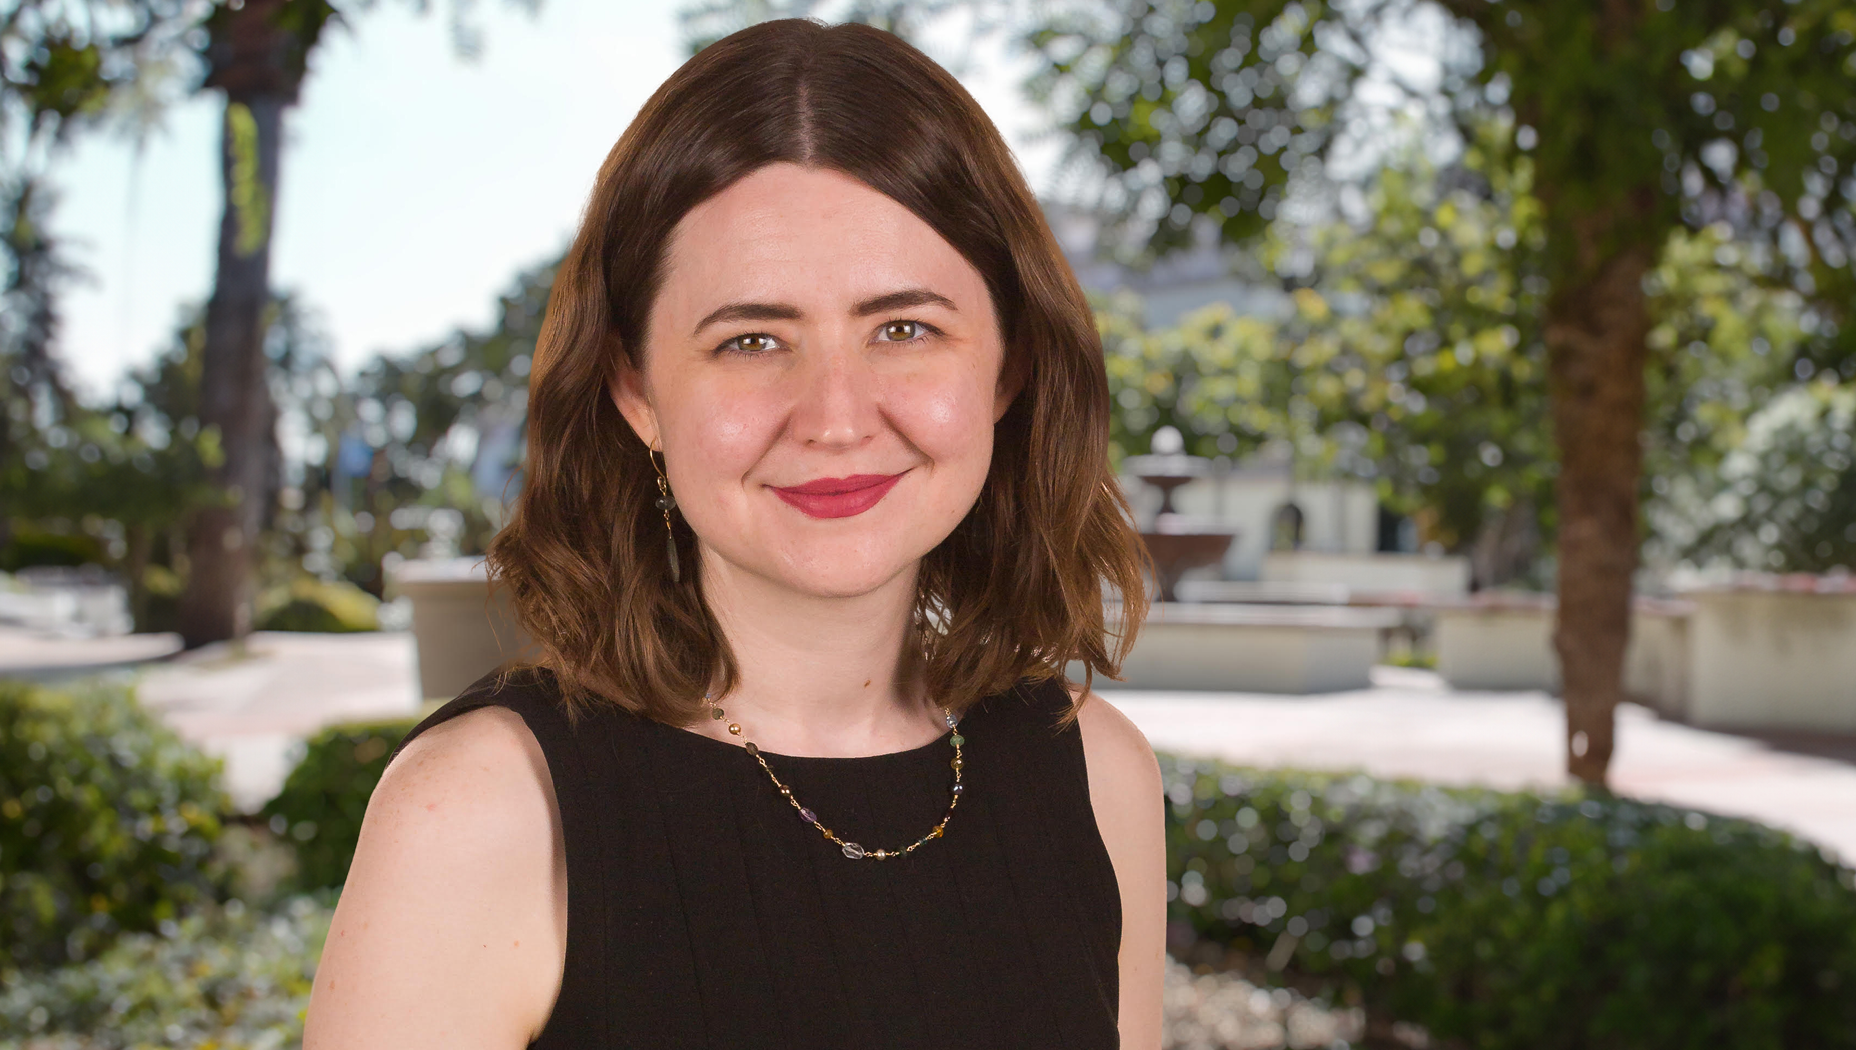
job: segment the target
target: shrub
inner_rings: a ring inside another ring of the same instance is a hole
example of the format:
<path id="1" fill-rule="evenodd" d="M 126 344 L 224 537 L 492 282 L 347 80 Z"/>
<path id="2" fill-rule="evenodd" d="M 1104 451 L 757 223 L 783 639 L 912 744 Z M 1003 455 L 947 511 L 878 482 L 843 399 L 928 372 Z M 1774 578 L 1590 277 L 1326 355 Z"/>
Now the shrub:
<path id="1" fill-rule="evenodd" d="M 325 633 L 348 633 L 378 630 L 378 599 L 346 581 L 323 581 L 305 577 L 266 591 L 257 604 L 254 626 L 261 630 Z"/>
<path id="2" fill-rule="evenodd" d="M 143 570 L 141 608 L 136 611 L 137 619 L 135 630 L 139 632 L 179 632 L 181 625 L 179 611 L 180 597 L 184 590 L 184 581 L 171 567 L 160 565 L 149 565 Z"/>
<path id="3" fill-rule="evenodd" d="M 61 690 L 0 680 L 0 916 L 0 967 L 58 963 L 89 956 L 121 930 L 149 930 L 193 903 L 214 898 L 223 880 L 211 858 L 227 801 L 219 786 L 220 763 L 197 752 L 137 705 L 131 689 L 94 683 Z"/>
<path id="4" fill-rule="evenodd" d="M 8 544 L 0 550 L 0 571 L 11 572 L 34 566 L 62 566 L 73 567 L 90 563 L 102 563 L 107 560 L 103 542 L 96 537 L 83 533 L 57 532 L 38 528 L 33 523 L 16 520 Z"/>
<path id="5" fill-rule="evenodd" d="M 340 886 L 345 880 L 369 799 L 394 749 L 416 720 L 399 720 L 328 727 L 308 742 L 306 753 L 287 778 L 280 794 L 265 806 L 260 816 L 268 819 L 272 830 L 293 842 L 298 861 L 293 887 L 303 890 Z"/>
<path id="6" fill-rule="evenodd" d="M 1170 941 L 1189 960 L 1228 963 L 1367 1007 L 1370 1015 L 1424 1025 L 1434 1038 L 1489 1049 L 1756 1047 L 1856 1047 L 1856 876 L 1794 837 L 1752 822 L 1594 793 L 1545 796 L 1386 782 L 1365 777 L 1247 770 L 1209 762 L 1164 759 L 1168 798 Z"/>
<path id="7" fill-rule="evenodd" d="M 0 992 L 0 1050 L 109 1050 L 161 1046 L 283 1047 L 299 1045 L 314 971 L 333 910 L 323 901 L 300 896 L 274 914 L 262 914 L 235 900 L 164 923 L 161 934 L 128 934 L 89 962 L 21 976 Z"/>

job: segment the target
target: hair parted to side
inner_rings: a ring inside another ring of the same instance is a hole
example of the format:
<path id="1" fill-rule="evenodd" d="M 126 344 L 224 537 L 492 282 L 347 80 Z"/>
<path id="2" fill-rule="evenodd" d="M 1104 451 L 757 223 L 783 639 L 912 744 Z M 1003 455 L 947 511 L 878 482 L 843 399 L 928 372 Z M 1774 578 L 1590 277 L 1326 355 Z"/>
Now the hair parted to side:
<path id="1" fill-rule="evenodd" d="M 489 572 L 573 705 L 605 700 L 672 725 L 694 721 L 706 690 L 738 684 L 734 656 L 701 594 L 694 537 L 680 517 L 674 529 L 685 581 L 672 583 L 650 454 L 608 396 L 619 353 L 641 368 L 643 338 L 673 229 L 691 209 L 766 164 L 789 162 L 843 172 L 898 201 L 934 229 L 984 276 L 1001 327 L 1006 368 L 1018 370 L 1026 385 L 998 424 L 988 479 L 967 518 L 922 562 L 915 612 L 922 681 L 932 698 L 956 711 L 1022 680 L 1057 676 L 1074 659 L 1094 675 L 1116 676 L 1145 610 L 1142 549 L 1107 458 L 1109 397 L 1099 335 L 1085 299 L 1008 147 L 972 96 L 940 66 L 896 36 L 867 26 L 789 19 L 766 22 L 733 34 L 697 53 L 654 93 L 605 159 L 574 243 L 560 265 L 535 353 L 529 391 L 525 480 L 509 521 L 489 545 Z M 1105 622 L 1104 584 L 1119 592 L 1124 612 L 1115 626 Z"/>

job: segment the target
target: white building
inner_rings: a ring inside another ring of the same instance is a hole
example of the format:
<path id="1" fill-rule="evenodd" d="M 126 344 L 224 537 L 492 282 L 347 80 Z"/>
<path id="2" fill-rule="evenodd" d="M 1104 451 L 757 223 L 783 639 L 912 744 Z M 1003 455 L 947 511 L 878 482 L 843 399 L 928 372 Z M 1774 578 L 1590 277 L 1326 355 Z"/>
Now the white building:
<path id="1" fill-rule="evenodd" d="M 1380 547 L 1380 510 L 1373 486 L 1361 481 L 1312 481 L 1296 479 L 1287 457 L 1264 455 L 1229 465 L 1214 464 L 1210 475 L 1189 482 L 1174 490 L 1174 511 L 1212 531 L 1235 530 L 1235 536 L 1217 577 L 1229 580 L 1257 580 L 1264 577 L 1265 558 L 1272 550 L 1362 555 L 1374 554 Z M 1147 528 L 1161 504 L 1158 490 L 1134 477 L 1123 477 L 1122 485 L 1135 511 L 1137 524 Z M 1209 570 L 1201 570 L 1197 576 L 1213 576 Z"/>

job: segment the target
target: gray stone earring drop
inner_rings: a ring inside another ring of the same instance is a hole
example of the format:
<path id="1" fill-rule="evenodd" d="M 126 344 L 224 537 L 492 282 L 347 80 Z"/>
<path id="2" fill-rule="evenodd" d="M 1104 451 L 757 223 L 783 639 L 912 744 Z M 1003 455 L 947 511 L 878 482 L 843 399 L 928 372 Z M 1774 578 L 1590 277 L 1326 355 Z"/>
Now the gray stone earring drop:
<path id="1" fill-rule="evenodd" d="M 658 463 L 657 455 L 654 450 L 647 450 L 657 474 L 656 483 L 660 493 L 655 505 L 662 512 L 666 529 L 666 546 L 668 563 L 673 583 L 680 583 L 681 576 L 679 558 L 670 513 L 677 506 L 676 501 L 669 488 L 666 476 Z"/>

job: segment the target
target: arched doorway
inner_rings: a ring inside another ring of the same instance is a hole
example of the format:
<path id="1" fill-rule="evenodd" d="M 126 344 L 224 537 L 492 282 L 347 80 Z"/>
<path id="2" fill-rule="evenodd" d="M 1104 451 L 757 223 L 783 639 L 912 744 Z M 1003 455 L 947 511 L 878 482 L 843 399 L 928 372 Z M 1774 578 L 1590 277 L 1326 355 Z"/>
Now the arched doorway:
<path id="1" fill-rule="evenodd" d="M 1302 548 L 1304 536 L 1304 512 L 1292 501 L 1278 508 L 1272 516 L 1270 540 L 1270 549 L 1275 551 L 1296 550 Z"/>

